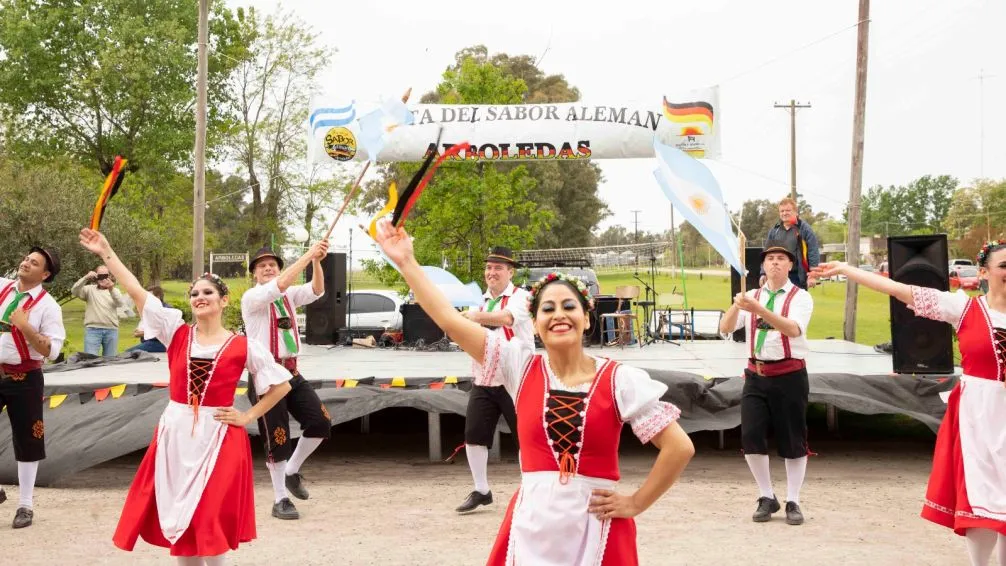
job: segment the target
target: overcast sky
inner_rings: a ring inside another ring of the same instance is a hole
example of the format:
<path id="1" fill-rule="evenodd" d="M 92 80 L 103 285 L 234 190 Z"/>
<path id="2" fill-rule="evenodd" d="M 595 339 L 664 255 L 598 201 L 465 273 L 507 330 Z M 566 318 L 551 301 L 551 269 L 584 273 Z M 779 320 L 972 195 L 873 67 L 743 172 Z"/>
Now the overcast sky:
<path id="1" fill-rule="evenodd" d="M 394 95 L 411 85 L 417 96 L 433 88 L 459 48 L 484 43 L 491 53 L 544 55 L 539 67 L 547 74 L 559 73 L 580 90 L 585 102 L 614 105 L 634 101 L 658 103 L 664 93 L 719 84 L 723 159 L 707 163 L 719 180 L 729 208 L 736 210 L 745 199 L 780 199 L 789 192 L 789 113 L 772 105 L 793 99 L 813 106 L 797 113 L 798 188 L 814 208 L 841 216 L 849 195 L 857 13 L 857 0 L 748 2 L 742 0 L 500 3 L 459 2 L 421 3 L 392 0 L 349 2 L 286 0 L 282 4 L 319 30 L 323 42 L 339 50 L 318 86 L 324 91 L 348 93 L 359 100 Z M 987 0 L 885 0 L 872 2 L 863 186 L 901 184 L 925 174 L 951 174 L 966 183 L 979 176 L 1006 177 L 1006 35 L 995 33 L 1006 19 L 1006 4 Z M 653 159 L 597 160 L 605 175 L 599 192 L 614 213 L 601 226 L 621 224 L 631 228 L 638 209 L 640 230 L 659 231 L 669 228 L 669 204 L 652 178 Z M 980 73 L 984 68 L 984 156 L 981 160 Z M 273 11 L 275 1 L 231 1 L 227 4 Z M 337 236 L 356 222 L 349 218 L 337 229 Z"/>

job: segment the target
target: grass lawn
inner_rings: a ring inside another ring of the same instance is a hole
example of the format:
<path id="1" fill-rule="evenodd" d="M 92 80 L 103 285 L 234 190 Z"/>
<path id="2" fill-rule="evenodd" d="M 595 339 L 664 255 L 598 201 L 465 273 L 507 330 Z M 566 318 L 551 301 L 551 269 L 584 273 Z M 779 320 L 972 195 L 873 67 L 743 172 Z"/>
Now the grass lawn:
<path id="1" fill-rule="evenodd" d="M 674 292 L 680 294 L 686 287 L 688 306 L 703 310 L 726 310 L 732 303 L 729 277 L 712 275 L 687 275 L 683 286 L 680 276 L 662 273 L 657 275 L 653 286 L 658 294 Z M 826 282 L 810 290 L 814 301 L 814 311 L 808 334 L 811 339 L 842 338 L 846 287 L 845 282 Z M 860 286 L 858 296 L 856 342 L 870 346 L 890 341 L 889 300 L 887 296 Z M 633 278 L 633 272 L 605 273 L 599 275 L 599 283 L 603 294 L 614 294 L 615 287 L 621 285 L 642 285 Z M 649 283 L 649 279 L 641 274 L 640 278 Z"/>
<path id="2" fill-rule="evenodd" d="M 731 303 L 729 278 L 716 275 L 687 275 L 684 286 L 679 276 L 673 276 L 667 273 L 660 273 L 656 276 L 654 288 L 658 294 L 675 292 L 680 294 L 686 286 L 688 306 L 704 310 L 726 310 Z M 842 282 L 827 282 L 810 290 L 814 301 L 814 312 L 809 330 L 810 339 L 842 338 L 846 284 Z M 890 341 L 889 300 L 886 296 L 860 286 L 858 298 L 856 342 L 870 346 Z M 76 298 L 62 305 L 68 340 L 68 352 L 80 351 L 83 347 L 83 323 L 84 303 Z M 631 271 L 599 274 L 599 282 L 603 294 L 613 294 L 617 285 L 639 285 Z M 167 281 L 162 284 L 168 302 L 187 301 L 188 281 Z M 139 342 L 131 335 L 139 319 L 123 319 L 120 324 L 120 351 Z M 242 293 L 250 287 L 250 280 L 245 278 L 228 278 L 227 282 L 233 298 L 231 308 L 239 308 L 238 302 Z M 388 287 L 358 272 L 353 274 L 353 289 L 384 289 Z M 955 359 L 959 362 L 960 358 L 955 345 Z M 641 272 L 640 277 L 648 281 Z"/>

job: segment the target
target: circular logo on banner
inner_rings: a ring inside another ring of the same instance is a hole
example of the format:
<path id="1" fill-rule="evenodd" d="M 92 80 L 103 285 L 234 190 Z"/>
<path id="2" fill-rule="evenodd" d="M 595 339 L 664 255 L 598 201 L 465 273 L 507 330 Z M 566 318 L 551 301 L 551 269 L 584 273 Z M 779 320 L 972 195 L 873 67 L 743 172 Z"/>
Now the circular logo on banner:
<path id="1" fill-rule="evenodd" d="M 352 160 L 356 153 L 357 149 L 357 141 L 351 131 L 343 127 L 332 127 L 326 134 L 324 140 L 324 148 L 326 153 L 332 158 L 338 161 L 347 161 Z"/>

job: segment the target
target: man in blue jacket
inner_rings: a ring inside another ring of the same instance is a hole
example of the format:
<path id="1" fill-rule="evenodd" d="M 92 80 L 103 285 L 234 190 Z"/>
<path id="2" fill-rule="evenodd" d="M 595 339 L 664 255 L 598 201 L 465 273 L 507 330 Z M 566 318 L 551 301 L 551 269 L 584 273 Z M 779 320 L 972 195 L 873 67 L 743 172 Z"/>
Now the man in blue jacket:
<path id="1" fill-rule="evenodd" d="M 789 274 L 789 278 L 792 283 L 805 290 L 817 284 L 816 278 L 808 277 L 809 270 L 818 265 L 820 260 L 820 249 L 817 237 L 809 225 L 798 218 L 796 201 L 788 197 L 781 200 L 779 204 L 780 222 L 770 229 L 765 241 L 781 242 L 790 249 L 796 251 L 797 259 Z M 761 280 L 764 285 L 765 275 L 763 270 Z"/>

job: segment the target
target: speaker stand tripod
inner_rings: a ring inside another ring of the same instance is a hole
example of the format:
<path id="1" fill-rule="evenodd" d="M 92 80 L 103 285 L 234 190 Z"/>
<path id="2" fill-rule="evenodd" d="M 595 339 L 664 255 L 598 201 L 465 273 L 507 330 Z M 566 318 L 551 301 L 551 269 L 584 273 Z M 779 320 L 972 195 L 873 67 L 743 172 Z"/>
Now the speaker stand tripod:
<path id="1" fill-rule="evenodd" d="M 651 249 L 649 273 L 649 284 L 638 276 L 638 272 L 634 273 L 634 278 L 641 283 L 645 290 L 645 300 L 636 302 L 638 306 L 642 307 L 644 316 L 643 335 L 638 338 L 641 342 L 641 347 L 657 342 L 669 343 L 679 345 L 674 341 L 663 338 L 659 333 L 655 335 L 651 330 L 650 319 L 650 308 L 656 308 L 657 293 L 655 289 L 656 269 L 656 258 Z"/>

